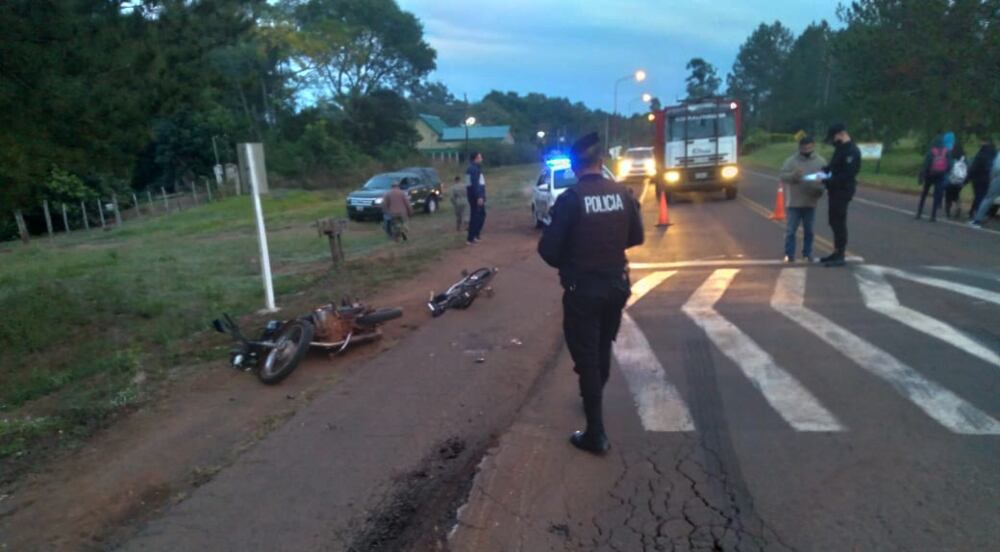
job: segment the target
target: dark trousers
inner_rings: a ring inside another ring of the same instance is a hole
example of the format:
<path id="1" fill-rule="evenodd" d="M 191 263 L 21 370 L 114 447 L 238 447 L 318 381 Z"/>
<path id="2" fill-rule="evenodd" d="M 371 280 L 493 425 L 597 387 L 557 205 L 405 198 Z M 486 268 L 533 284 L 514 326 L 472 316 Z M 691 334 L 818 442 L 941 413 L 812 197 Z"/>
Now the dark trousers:
<path id="1" fill-rule="evenodd" d="M 916 216 L 921 216 L 924 209 L 925 201 L 931 188 L 933 188 L 933 202 L 931 214 L 931 218 L 936 218 L 937 212 L 941 206 L 944 196 L 946 182 L 945 184 L 946 175 L 930 176 L 925 178 Z"/>
<path id="2" fill-rule="evenodd" d="M 849 194 L 830 193 L 828 201 L 828 221 L 834 236 L 835 254 L 844 255 L 846 250 L 848 240 L 847 217 L 849 204 L 853 196 Z"/>
<path id="3" fill-rule="evenodd" d="M 574 363 L 574 371 L 578 374 L 580 393 L 584 400 L 591 399 L 600 400 L 604 386 L 610 375 L 612 344 L 616 337 L 621 323 L 622 311 L 628 298 L 628 291 L 608 286 L 603 292 L 587 293 L 569 290 L 565 291 L 563 297 L 564 318 L 563 323 L 565 339 Z"/>
<path id="4" fill-rule="evenodd" d="M 988 191 L 989 185 L 989 181 L 973 182 L 973 186 L 974 198 L 969 213 L 969 218 L 974 219 L 979 208 Z"/>
<path id="5" fill-rule="evenodd" d="M 486 216 L 486 211 L 485 206 L 480 206 L 473 204 L 470 207 L 470 214 L 467 240 L 471 242 L 479 238 L 485 222 Z"/>

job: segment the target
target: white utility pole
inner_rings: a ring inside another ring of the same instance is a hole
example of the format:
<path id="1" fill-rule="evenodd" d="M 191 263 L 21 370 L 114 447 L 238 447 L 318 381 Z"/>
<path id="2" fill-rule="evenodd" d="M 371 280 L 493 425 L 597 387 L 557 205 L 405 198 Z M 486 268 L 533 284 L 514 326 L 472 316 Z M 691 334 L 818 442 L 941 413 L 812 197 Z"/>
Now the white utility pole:
<path id="1" fill-rule="evenodd" d="M 243 144 L 250 176 L 252 196 L 257 226 L 262 274 L 265 291 L 266 312 L 273 312 L 278 310 L 275 303 L 271 270 L 265 225 L 259 191 L 259 177 L 257 170 L 256 157 L 251 143 Z"/>

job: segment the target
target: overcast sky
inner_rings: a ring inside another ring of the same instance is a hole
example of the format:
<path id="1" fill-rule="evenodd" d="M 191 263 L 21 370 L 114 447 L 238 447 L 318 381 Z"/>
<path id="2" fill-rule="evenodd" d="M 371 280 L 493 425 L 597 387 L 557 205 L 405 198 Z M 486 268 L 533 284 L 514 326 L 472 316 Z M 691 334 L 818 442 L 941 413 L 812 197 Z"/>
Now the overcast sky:
<path id="1" fill-rule="evenodd" d="M 466 92 L 471 100 L 477 100 L 491 90 L 537 92 L 583 102 L 591 107 L 612 110 L 614 81 L 640 67 L 650 75 L 644 84 L 625 83 L 619 87 L 619 110 L 641 111 L 641 101 L 631 101 L 647 90 L 668 105 L 684 94 L 685 64 L 693 57 L 703 57 L 716 66 L 724 83 L 740 45 L 759 24 L 779 19 L 797 34 L 811 22 L 825 19 L 835 25 L 837 0 L 479 0 L 475 2 L 447 2 L 439 0 L 398 0 L 402 8 L 415 14 L 424 23 L 426 40 L 437 50 L 437 70 L 430 79 L 443 81 L 459 99 Z"/>

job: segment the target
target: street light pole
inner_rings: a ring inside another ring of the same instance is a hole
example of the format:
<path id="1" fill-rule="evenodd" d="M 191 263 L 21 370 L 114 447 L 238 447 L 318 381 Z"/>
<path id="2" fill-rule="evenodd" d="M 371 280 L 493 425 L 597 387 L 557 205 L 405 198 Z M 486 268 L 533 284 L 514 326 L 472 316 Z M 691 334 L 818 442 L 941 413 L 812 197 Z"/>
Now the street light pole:
<path id="1" fill-rule="evenodd" d="M 609 150 L 611 142 L 610 129 L 610 121 L 612 117 L 616 117 L 618 106 L 617 102 L 618 94 L 618 87 L 624 82 L 634 78 L 638 82 L 642 82 L 646 79 L 646 75 L 645 71 L 640 69 L 629 75 L 624 76 L 616 80 L 614 86 L 614 93 L 613 110 L 612 115 L 606 120 L 605 139 L 605 151 Z"/>
<path id="2" fill-rule="evenodd" d="M 469 154 L 469 127 L 475 125 L 476 121 L 475 117 L 469 116 L 465 121 L 465 153 L 466 161 L 472 161 L 468 158 Z"/>

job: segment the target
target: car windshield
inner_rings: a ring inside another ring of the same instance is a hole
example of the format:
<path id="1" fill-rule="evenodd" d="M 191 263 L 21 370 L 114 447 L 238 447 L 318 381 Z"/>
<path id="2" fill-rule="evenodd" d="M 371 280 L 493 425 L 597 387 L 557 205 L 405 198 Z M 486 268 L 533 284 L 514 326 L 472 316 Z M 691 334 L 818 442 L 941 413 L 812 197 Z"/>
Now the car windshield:
<path id="1" fill-rule="evenodd" d="M 713 113 L 669 116 L 667 125 L 669 129 L 669 140 L 674 141 L 702 139 L 720 136 L 735 136 L 735 118 L 731 111 L 725 113 Z M 717 121 L 718 127 L 718 133 L 715 128 Z"/>
<path id="2" fill-rule="evenodd" d="M 653 153 L 652 149 L 647 149 L 640 149 L 630 150 L 626 151 L 625 157 L 632 160 L 642 160 L 646 159 L 653 158 Z"/>
<path id="3" fill-rule="evenodd" d="M 388 190 L 391 186 L 394 180 L 392 177 L 385 175 L 376 175 L 366 182 L 362 189 L 369 190 Z"/>
<path id="4" fill-rule="evenodd" d="M 559 189 L 569 188 L 577 183 L 577 179 L 575 173 L 570 169 L 562 169 L 554 172 L 554 188 Z"/>

